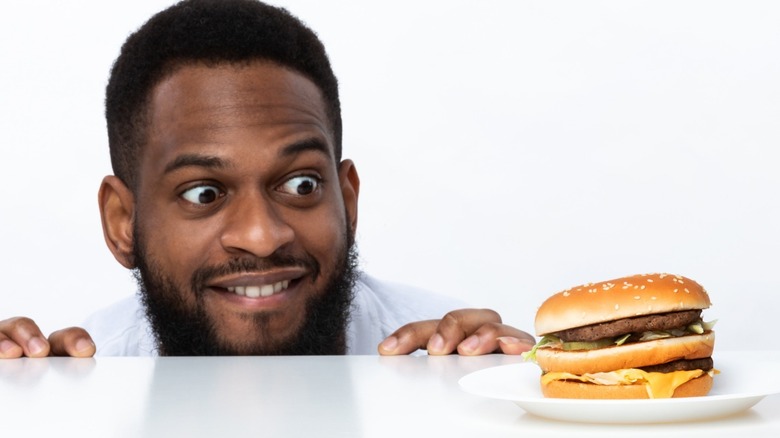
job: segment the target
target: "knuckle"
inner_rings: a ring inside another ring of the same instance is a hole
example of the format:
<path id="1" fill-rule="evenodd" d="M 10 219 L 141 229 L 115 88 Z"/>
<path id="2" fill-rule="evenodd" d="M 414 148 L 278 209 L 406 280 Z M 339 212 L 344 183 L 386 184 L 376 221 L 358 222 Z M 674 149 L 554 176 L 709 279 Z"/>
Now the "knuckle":
<path id="1" fill-rule="evenodd" d="M 462 311 L 457 310 L 455 311 L 451 311 L 445 314 L 442 318 L 440 324 L 447 326 L 457 326 L 461 324 L 462 320 Z"/>
<path id="2" fill-rule="evenodd" d="M 74 342 L 80 338 L 89 338 L 88 333 L 83 329 L 79 327 L 69 327 L 63 329 L 57 330 L 51 333 L 49 337 L 49 340 L 55 343 L 60 343 L 64 342 L 67 343 Z"/>
<path id="3" fill-rule="evenodd" d="M 482 309 L 482 311 L 486 316 L 489 319 L 499 324 L 502 323 L 502 319 L 499 313 L 494 310 L 490 309 Z"/>
<path id="4" fill-rule="evenodd" d="M 78 327 L 69 327 L 56 331 L 64 335 L 71 336 L 82 336 L 87 335 L 87 331 L 82 328 Z"/>
<path id="5" fill-rule="evenodd" d="M 38 331 L 38 327 L 33 320 L 27 317 L 14 317 L 7 319 L 2 322 L 2 327 L 12 330 L 19 331 L 17 330 L 34 331 Z"/>
<path id="6" fill-rule="evenodd" d="M 394 335 L 400 338 L 414 337 L 421 331 L 421 327 L 419 323 L 407 323 L 395 331 Z"/>
<path id="7" fill-rule="evenodd" d="M 478 330 L 479 333 L 491 334 L 495 334 L 499 333 L 502 329 L 504 327 L 502 323 L 498 322 L 489 322 L 482 325 Z"/>
<path id="8" fill-rule="evenodd" d="M 416 346 L 424 345 L 432 334 L 435 328 L 435 320 L 428 320 L 426 321 L 420 321 L 407 324 L 403 326 L 395 332 L 395 336 L 404 344 L 413 344 Z"/>

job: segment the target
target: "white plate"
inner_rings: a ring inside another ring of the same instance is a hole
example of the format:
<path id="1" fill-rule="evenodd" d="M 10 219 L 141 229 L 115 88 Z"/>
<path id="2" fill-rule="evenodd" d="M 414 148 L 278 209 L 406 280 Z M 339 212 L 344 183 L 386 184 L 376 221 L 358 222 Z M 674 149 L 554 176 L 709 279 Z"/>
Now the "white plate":
<path id="1" fill-rule="evenodd" d="M 750 357 L 749 353 L 730 352 L 714 355 L 715 368 L 721 372 L 714 377 L 713 387 L 708 396 L 685 398 L 642 400 L 592 400 L 543 398 L 539 385 L 540 369 L 533 363 L 524 363 L 494 367 L 474 372 L 460 379 L 459 384 L 466 392 L 490 398 L 512 401 L 530 414 L 557 420 L 594 423 L 658 423 L 703 420 L 735 414 L 750 408 L 768 395 L 780 393 L 780 379 L 777 372 L 780 367 L 780 360 Z"/>

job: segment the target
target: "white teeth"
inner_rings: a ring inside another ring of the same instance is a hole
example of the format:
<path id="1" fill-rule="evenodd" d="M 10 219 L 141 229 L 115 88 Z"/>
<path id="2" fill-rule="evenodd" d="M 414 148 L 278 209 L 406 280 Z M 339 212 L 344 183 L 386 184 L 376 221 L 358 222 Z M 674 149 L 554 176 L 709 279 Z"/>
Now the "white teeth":
<path id="1" fill-rule="evenodd" d="M 227 287 L 227 290 L 242 296 L 246 296 L 250 298 L 267 297 L 284 290 L 288 288 L 290 282 L 289 279 L 275 283 L 256 286 L 243 286 Z"/>
<path id="2" fill-rule="evenodd" d="M 246 288 L 246 296 L 250 298 L 256 298 L 260 296 L 261 294 L 261 288 L 257 286 L 249 286 L 247 287 Z"/>

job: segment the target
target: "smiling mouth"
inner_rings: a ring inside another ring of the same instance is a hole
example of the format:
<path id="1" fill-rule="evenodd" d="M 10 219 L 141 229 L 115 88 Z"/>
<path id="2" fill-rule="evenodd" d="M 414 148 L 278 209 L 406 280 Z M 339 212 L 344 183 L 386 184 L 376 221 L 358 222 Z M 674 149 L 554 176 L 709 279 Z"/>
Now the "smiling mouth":
<path id="1" fill-rule="evenodd" d="M 259 285 L 227 287 L 226 290 L 240 296 L 245 296 L 249 298 L 269 297 L 285 290 L 289 287 L 290 280 L 283 280 L 275 283 Z"/>

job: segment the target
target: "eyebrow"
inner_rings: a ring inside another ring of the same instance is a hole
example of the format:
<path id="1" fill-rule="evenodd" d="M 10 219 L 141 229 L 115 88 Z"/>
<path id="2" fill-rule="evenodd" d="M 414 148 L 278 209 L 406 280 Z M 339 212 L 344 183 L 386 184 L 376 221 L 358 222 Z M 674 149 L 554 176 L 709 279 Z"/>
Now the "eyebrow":
<path id="1" fill-rule="evenodd" d="M 282 149 L 279 154 L 280 156 L 285 157 L 302 153 L 308 151 L 313 151 L 322 153 L 329 157 L 330 157 L 330 149 L 326 143 L 317 138 L 309 138 L 294 143 L 287 146 Z"/>
<path id="2" fill-rule="evenodd" d="M 195 154 L 185 154 L 179 156 L 172 162 L 165 167 L 164 174 L 170 173 L 182 168 L 189 167 L 199 167 L 213 169 L 224 169 L 230 167 L 229 162 L 219 157 Z M 284 147 L 278 154 L 282 157 L 287 157 L 309 151 L 318 152 L 330 157 L 330 149 L 326 143 L 319 139 L 315 138 L 311 138 L 296 142 Z"/>
<path id="3" fill-rule="evenodd" d="M 228 167 L 228 163 L 221 158 L 213 156 L 207 156 L 195 154 L 186 154 L 177 157 L 174 161 L 167 165 L 164 170 L 164 174 L 170 173 L 182 168 L 189 167 L 201 167 L 213 169 L 223 169 Z"/>

